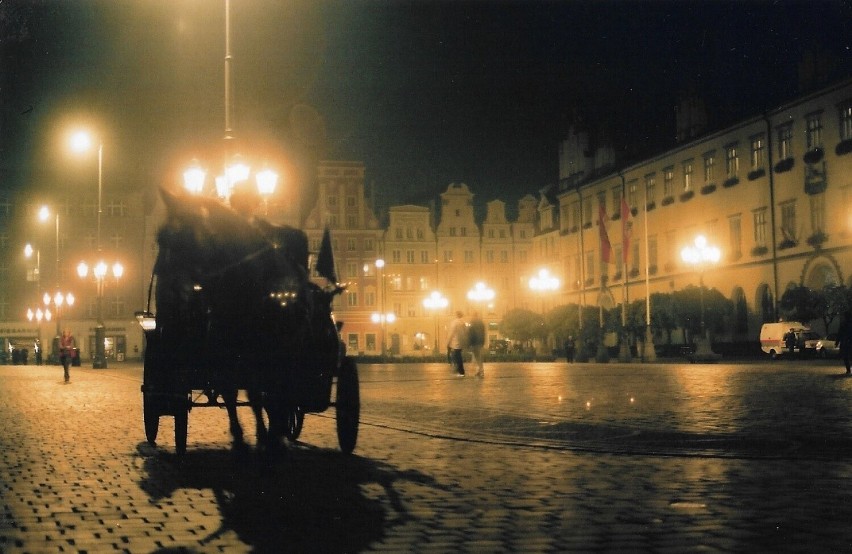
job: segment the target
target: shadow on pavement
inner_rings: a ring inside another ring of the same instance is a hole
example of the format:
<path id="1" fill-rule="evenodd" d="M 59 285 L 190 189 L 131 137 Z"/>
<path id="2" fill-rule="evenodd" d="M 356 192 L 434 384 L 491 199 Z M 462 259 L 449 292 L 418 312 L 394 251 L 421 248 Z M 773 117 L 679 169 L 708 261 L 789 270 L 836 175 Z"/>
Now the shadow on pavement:
<path id="1" fill-rule="evenodd" d="M 227 449 L 198 449 L 188 451 L 182 458 L 140 442 L 136 451 L 144 460 L 145 477 L 139 485 L 154 501 L 170 497 L 178 489 L 213 490 L 222 517 L 221 527 L 202 540 L 202 544 L 212 541 L 229 530 L 233 530 L 242 542 L 251 546 L 255 552 L 357 552 L 383 537 L 388 529 L 411 519 L 394 488 L 396 482 L 409 481 L 432 487 L 438 486 L 431 477 L 416 471 L 399 471 L 388 465 L 333 450 L 316 449 L 299 444 L 290 446 L 275 463 L 266 464 L 257 453 L 238 455 Z M 373 484 L 381 488 L 381 498 L 368 498 L 362 491 L 362 486 Z M 385 513 L 389 503 L 394 513 Z"/>

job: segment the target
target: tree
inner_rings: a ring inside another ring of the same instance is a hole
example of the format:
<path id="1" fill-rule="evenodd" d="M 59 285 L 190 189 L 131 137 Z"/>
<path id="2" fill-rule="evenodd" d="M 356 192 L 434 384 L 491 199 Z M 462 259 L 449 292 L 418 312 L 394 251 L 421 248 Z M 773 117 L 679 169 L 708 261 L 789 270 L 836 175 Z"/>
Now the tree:
<path id="1" fill-rule="evenodd" d="M 829 285 L 822 290 L 823 310 L 822 316 L 826 334 L 828 333 L 831 324 L 835 318 L 852 310 L 852 291 L 846 285 Z"/>
<path id="2" fill-rule="evenodd" d="M 513 309 L 506 313 L 499 326 L 501 333 L 509 339 L 523 342 L 527 342 L 537 338 L 543 338 L 545 335 L 544 322 L 542 316 L 530 310 L 524 309 Z"/>
<path id="3" fill-rule="evenodd" d="M 820 293 L 802 285 L 789 288 L 783 293 L 779 303 L 779 311 L 782 318 L 788 321 L 798 321 L 805 324 L 809 323 L 811 320 L 821 318 L 825 312 L 825 300 Z"/>

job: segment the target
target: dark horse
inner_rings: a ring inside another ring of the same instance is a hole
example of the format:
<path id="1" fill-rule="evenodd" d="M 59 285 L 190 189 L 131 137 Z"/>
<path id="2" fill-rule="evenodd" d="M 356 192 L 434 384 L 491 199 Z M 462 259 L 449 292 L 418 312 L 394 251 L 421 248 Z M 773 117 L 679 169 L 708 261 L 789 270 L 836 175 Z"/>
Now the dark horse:
<path id="1" fill-rule="evenodd" d="M 167 220 L 158 233 L 159 252 L 155 266 L 157 328 L 172 382 L 167 385 L 181 392 L 202 388 L 213 403 L 220 395 L 227 409 L 235 447 L 244 446 L 243 433 L 236 414 L 238 390 L 246 389 L 255 417 L 259 444 L 274 446 L 284 433 L 289 412 L 313 401 L 304 397 L 305 385 L 326 379 L 319 366 L 337 361 L 339 340 L 331 316 L 331 301 L 337 290 L 328 293 L 308 280 L 308 240 L 302 231 L 244 217 L 213 198 L 179 195 L 161 190 L 167 209 Z M 317 363 L 309 363 L 304 353 L 317 350 L 328 355 L 310 359 Z M 262 414 L 264 408 L 269 418 L 269 433 L 264 424 Z"/>

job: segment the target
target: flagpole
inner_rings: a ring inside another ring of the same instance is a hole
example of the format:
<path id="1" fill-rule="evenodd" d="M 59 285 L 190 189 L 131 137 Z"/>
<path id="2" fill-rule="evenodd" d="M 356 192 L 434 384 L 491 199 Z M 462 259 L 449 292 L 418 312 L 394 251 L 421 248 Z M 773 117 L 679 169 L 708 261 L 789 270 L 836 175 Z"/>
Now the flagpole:
<path id="1" fill-rule="evenodd" d="M 622 186 L 621 205 L 616 208 L 620 210 L 622 230 L 622 271 L 623 275 L 622 286 L 622 301 L 621 320 L 622 328 L 619 352 L 619 361 L 623 363 L 627 363 L 631 361 L 631 355 L 629 346 L 628 333 L 626 329 L 627 323 L 627 304 L 628 300 L 627 291 L 627 283 L 629 275 L 627 268 L 627 263 L 629 256 L 629 234 L 628 236 L 629 224 L 628 219 L 630 215 L 629 207 L 626 201 L 626 193 L 625 178 L 623 174 L 619 172 Z"/>
<path id="2" fill-rule="evenodd" d="M 644 196 L 644 237 L 645 271 L 646 307 L 646 328 L 642 359 L 646 362 L 652 362 L 656 361 L 656 353 L 653 341 L 653 334 L 651 326 L 650 284 L 650 275 L 649 268 L 650 264 L 649 255 L 648 224 L 648 191 L 646 182 Z"/>

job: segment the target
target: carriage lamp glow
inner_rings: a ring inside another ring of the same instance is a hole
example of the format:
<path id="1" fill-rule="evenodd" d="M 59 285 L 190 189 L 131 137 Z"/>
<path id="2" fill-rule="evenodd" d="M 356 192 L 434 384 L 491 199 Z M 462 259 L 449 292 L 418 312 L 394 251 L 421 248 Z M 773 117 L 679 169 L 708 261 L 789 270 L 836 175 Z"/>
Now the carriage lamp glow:
<path id="1" fill-rule="evenodd" d="M 143 330 L 144 331 L 152 331 L 156 329 L 156 320 L 154 314 L 150 312 L 146 311 L 137 311 L 134 315 L 137 321 Z"/>
<path id="2" fill-rule="evenodd" d="M 250 166 L 237 157 L 233 163 L 224 168 L 223 175 L 215 177 L 215 186 L 216 196 L 227 202 L 236 184 L 249 180 L 252 174 Z M 264 214 L 268 216 L 268 205 L 269 199 L 275 192 L 279 177 L 278 173 L 267 167 L 254 173 L 258 193 L 264 201 Z M 190 194 L 199 195 L 204 193 L 207 173 L 201 166 L 197 160 L 193 160 L 190 166 L 183 172 L 184 187 Z"/>

